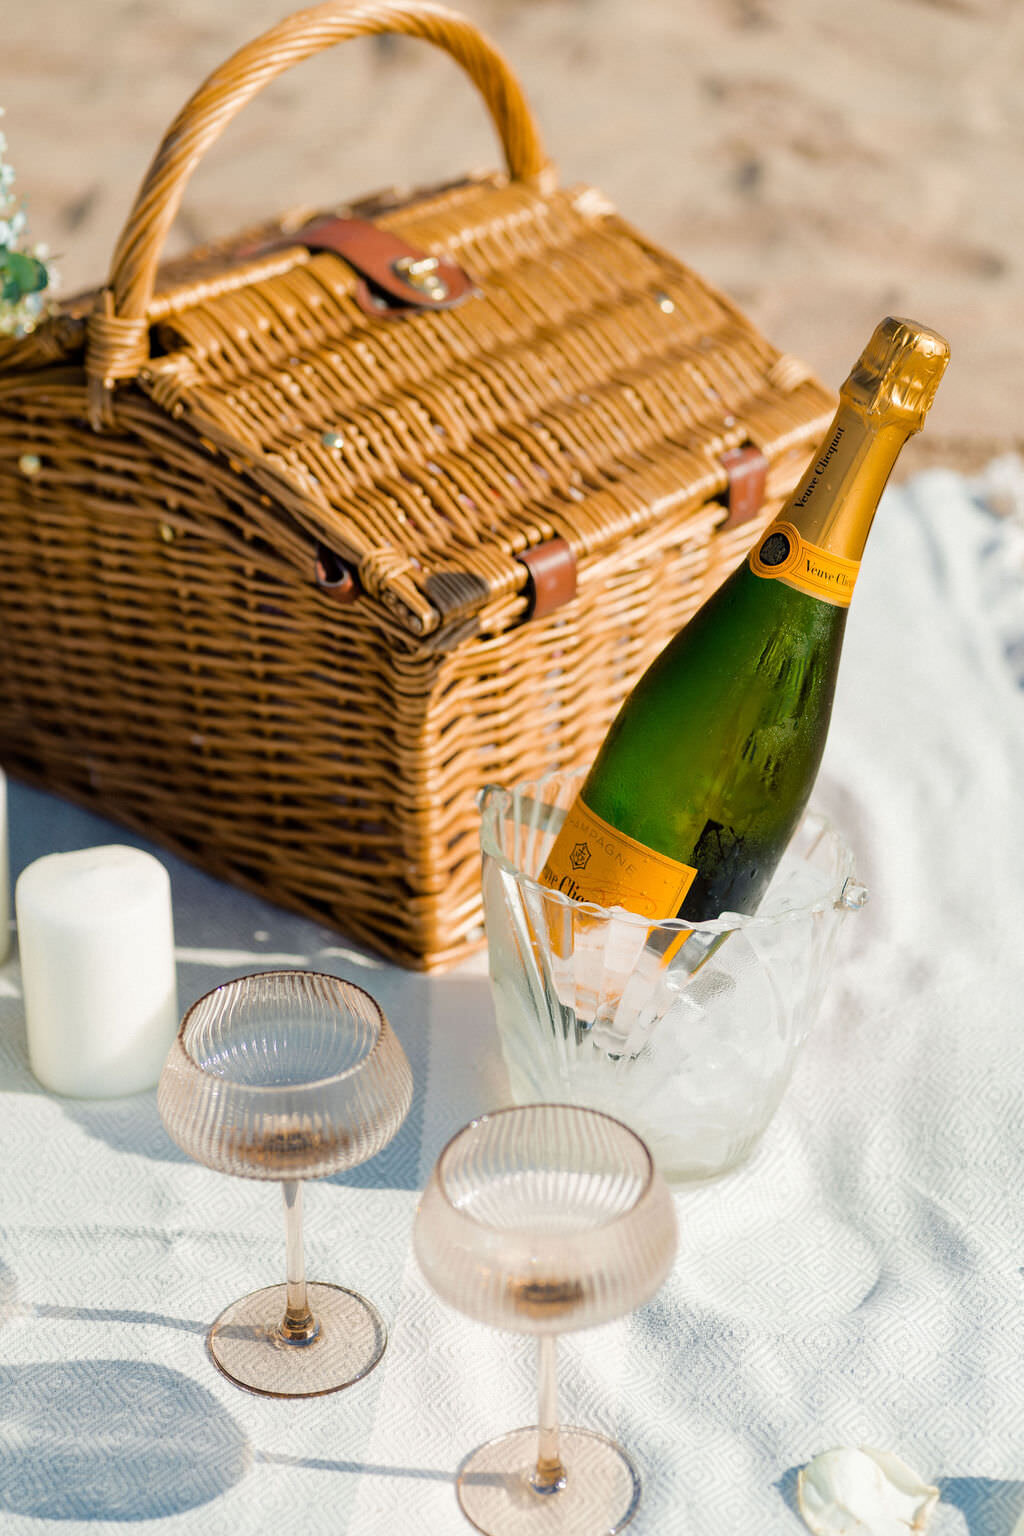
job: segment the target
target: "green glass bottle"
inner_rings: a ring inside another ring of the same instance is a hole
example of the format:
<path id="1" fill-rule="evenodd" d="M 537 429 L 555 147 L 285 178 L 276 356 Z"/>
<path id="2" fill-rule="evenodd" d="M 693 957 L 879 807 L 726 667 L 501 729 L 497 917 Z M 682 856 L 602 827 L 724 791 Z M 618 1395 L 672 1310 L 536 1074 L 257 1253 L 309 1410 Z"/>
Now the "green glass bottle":
<path id="1" fill-rule="evenodd" d="M 749 555 L 653 662 L 622 706 L 544 865 L 540 881 L 578 900 L 621 906 L 657 921 L 674 915 L 696 923 L 729 912 L 753 913 L 804 811 L 818 771 L 829 725 L 847 611 L 867 535 L 884 486 L 905 440 L 922 426 L 949 357 L 948 343 L 933 331 L 891 317 L 880 324 L 841 390 L 838 411 L 799 487 Z"/>

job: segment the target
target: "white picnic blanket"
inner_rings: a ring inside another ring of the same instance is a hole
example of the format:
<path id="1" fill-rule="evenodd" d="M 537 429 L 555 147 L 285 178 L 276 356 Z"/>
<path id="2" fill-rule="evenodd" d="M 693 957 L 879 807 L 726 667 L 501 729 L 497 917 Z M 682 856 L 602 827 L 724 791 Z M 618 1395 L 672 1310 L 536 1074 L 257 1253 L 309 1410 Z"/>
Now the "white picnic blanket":
<path id="1" fill-rule="evenodd" d="M 724 1182 L 678 1194 L 679 1262 L 660 1295 L 631 1319 L 567 1339 L 561 1351 L 563 1417 L 622 1439 L 644 1478 L 635 1536 L 796 1536 L 795 1470 L 825 1447 L 860 1443 L 895 1451 L 942 1489 L 934 1536 L 1008 1536 L 1024 1506 L 1024 465 L 1006 459 L 976 482 L 933 472 L 886 496 L 857 587 L 828 753 L 816 797 L 847 833 L 872 900 L 846 924 L 834 981 L 783 1106 L 752 1162 Z M 320 928 L 234 890 L 161 853 L 172 875 L 181 1007 L 222 979 L 273 965 L 315 966 L 359 981 L 381 1001 L 408 1051 L 417 1084 L 411 1117 L 393 1146 L 366 1167 L 306 1189 L 308 1273 L 371 1295 L 390 1324 L 390 1344 L 380 1368 L 348 1392 L 301 1402 L 265 1400 L 233 1388 L 207 1361 L 202 1336 L 211 1318 L 235 1296 L 284 1277 L 282 1204 L 273 1187 L 220 1176 L 188 1161 L 164 1136 L 153 1093 L 99 1104 L 55 1098 L 37 1086 L 27 1067 L 16 947 L 0 976 L 0 1532 L 111 1536 L 135 1522 L 171 1536 L 463 1536 L 452 1472 L 479 1442 L 535 1419 L 532 1348 L 450 1313 L 425 1287 L 409 1241 L 417 1195 L 445 1138 L 475 1113 L 502 1102 L 506 1092 L 483 963 L 431 980 L 379 963 Z M 54 798 L 10 785 L 11 880 L 34 857 L 56 850 L 137 839 Z"/>

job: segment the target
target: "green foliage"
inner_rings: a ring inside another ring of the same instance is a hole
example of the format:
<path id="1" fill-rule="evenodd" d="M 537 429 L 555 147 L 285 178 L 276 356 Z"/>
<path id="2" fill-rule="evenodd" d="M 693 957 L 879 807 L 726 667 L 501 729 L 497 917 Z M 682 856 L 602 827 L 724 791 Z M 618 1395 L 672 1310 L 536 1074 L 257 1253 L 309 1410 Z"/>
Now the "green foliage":
<path id="1" fill-rule="evenodd" d="M 48 286 L 49 274 L 44 262 L 27 253 L 0 248 L 0 297 L 6 303 L 15 305 L 28 295 L 40 292 Z"/>

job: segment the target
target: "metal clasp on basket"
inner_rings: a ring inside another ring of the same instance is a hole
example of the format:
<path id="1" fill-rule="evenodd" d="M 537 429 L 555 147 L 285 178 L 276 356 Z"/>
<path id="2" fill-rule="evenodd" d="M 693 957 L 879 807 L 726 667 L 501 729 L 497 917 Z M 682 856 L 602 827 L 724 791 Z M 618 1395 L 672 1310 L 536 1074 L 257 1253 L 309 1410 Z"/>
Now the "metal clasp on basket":
<path id="1" fill-rule="evenodd" d="M 440 263 L 436 256 L 427 256 L 419 258 L 411 256 L 401 256 L 391 263 L 392 269 L 400 278 L 435 302 L 440 302 L 449 296 L 449 285 L 438 275 Z"/>

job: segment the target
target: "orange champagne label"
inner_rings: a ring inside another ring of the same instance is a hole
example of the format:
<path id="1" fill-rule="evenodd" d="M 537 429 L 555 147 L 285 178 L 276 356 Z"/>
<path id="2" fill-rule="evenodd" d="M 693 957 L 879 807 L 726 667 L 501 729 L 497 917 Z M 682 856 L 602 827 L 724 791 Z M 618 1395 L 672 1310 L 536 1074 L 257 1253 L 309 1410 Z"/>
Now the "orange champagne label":
<path id="1" fill-rule="evenodd" d="M 660 853 L 627 836 L 596 815 L 578 798 L 569 812 L 539 878 L 544 885 L 578 901 L 593 902 L 605 907 L 619 906 L 655 921 L 675 916 L 697 873 L 696 869 Z"/>
<path id="2" fill-rule="evenodd" d="M 859 562 L 835 555 L 802 539 L 797 529 L 790 523 L 779 521 L 771 524 L 749 557 L 750 569 L 759 577 L 779 579 L 794 588 L 836 606 L 849 607 L 859 568 Z"/>

